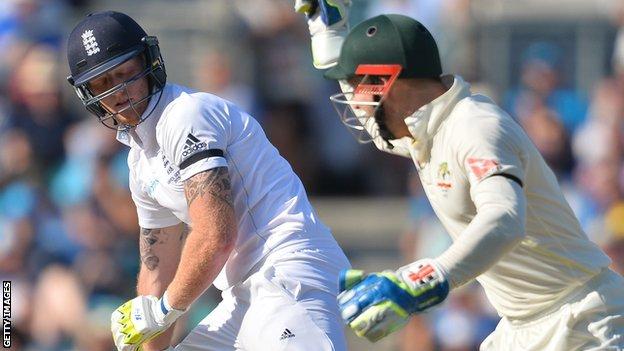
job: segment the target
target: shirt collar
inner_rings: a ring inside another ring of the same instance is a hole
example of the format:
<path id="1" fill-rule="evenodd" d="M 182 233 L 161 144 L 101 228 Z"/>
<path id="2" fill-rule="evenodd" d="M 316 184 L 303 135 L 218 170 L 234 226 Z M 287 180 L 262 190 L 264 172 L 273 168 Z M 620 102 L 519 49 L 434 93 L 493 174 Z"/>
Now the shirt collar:
<path id="1" fill-rule="evenodd" d="M 428 120 L 426 134 L 430 137 L 434 136 L 442 123 L 448 116 L 454 108 L 457 103 L 464 98 L 470 96 L 470 85 L 457 75 L 445 75 L 441 77 L 443 83 L 448 89 L 446 92 L 426 105 L 422 106 L 415 114 L 409 117 L 416 117 L 417 114 L 424 114 L 428 115 Z"/>
<path id="2" fill-rule="evenodd" d="M 429 152 L 430 141 L 439 129 L 442 123 L 452 111 L 457 103 L 462 99 L 470 96 L 470 85 L 457 75 L 445 75 L 441 77 L 443 84 L 449 89 L 444 93 L 429 103 L 423 106 L 411 115 L 405 118 L 405 122 L 412 137 L 410 148 L 410 153 L 415 161 L 422 162 L 427 161 Z"/>

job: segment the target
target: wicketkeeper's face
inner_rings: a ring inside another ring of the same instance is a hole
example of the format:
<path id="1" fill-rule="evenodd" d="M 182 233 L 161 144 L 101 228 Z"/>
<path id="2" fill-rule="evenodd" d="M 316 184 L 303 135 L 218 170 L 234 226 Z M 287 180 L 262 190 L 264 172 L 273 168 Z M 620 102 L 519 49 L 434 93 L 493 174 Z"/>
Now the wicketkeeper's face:
<path id="1" fill-rule="evenodd" d="M 348 128 L 359 142 L 364 143 L 371 141 L 379 136 L 379 132 L 375 122 L 375 115 L 382 112 L 380 109 L 382 101 L 382 95 L 362 91 L 358 89 L 363 83 L 367 84 L 371 83 L 372 77 L 365 75 L 359 75 L 347 80 L 339 80 L 342 93 L 333 94 L 330 98 L 341 120 Z"/>
<path id="2" fill-rule="evenodd" d="M 355 76 L 347 81 L 347 82 L 354 92 L 351 99 L 354 103 L 350 106 L 356 110 L 362 111 L 361 113 L 367 116 L 373 116 L 377 107 L 373 105 L 367 104 L 372 102 L 376 102 L 380 103 L 383 95 L 378 95 L 367 93 L 358 92 L 355 88 L 358 87 L 363 80 L 368 83 L 379 82 L 382 84 L 385 82 L 385 78 L 381 77 Z"/>
<path id="3" fill-rule="evenodd" d="M 142 115 L 146 108 L 149 100 L 145 99 L 149 92 L 149 86 L 147 78 L 141 74 L 144 69 L 143 59 L 139 56 L 131 59 L 95 78 L 88 83 L 90 91 L 96 96 L 114 90 L 114 91 L 100 101 L 103 106 L 112 114 L 116 114 L 116 118 L 120 123 L 128 125 L 135 125 L 139 123 Z"/>
<path id="4" fill-rule="evenodd" d="M 363 143 L 381 138 L 388 139 L 399 138 L 410 135 L 403 119 L 408 114 L 402 114 L 403 109 L 397 109 L 405 104 L 399 97 L 406 94 L 395 94 L 396 86 L 400 85 L 398 80 L 390 75 L 370 74 L 357 75 L 347 80 L 339 81 L 342 93 L 332 95 L 331 99 L 342 121 L 349 129 L 359 142 Z"/>

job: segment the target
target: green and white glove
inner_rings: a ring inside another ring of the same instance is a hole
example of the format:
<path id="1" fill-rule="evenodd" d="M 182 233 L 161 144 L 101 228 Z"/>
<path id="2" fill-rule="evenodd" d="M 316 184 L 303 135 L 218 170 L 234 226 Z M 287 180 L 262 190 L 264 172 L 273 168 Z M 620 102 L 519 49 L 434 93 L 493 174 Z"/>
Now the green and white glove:
<path id="1" fill-rule="evenodd" d="M 447 297 L 449 290 L 449 285 L 441 268 L 433 259 L 423 259 L 394 271 L 386 271 L 365 275 L 363 271 L 357 270 L 346 270 L 341 272 L 339 285 L 341 293 L 337 296 L 342 318 L 358 336 L 367 338 L 371 342 L 377 341 L 404 326 L 409 319 L 410 315 L 421 312 L 440 303 Z"/>
<path id="2" fill-rule="evenodd" d="M 150 340 L 166 330 L 184 313 L 184 311 L 173 309 L 169 304 L 165 293 L 162 299 L 158 299 L 153 296 L 139 296 L 125 303 L 115 310 L 111 317 L 111 329 L 116 347 L 120 351 L 136 351 L 140 350 L 143 343 Z"/>
<path id="3" fill-rule="evenodd" d="M 348 10 L 351 4 L 351 0 L 295 0 L 295 10 L 299 13 L 305 14 L 308 20 L 308 24 L 311 37 L 311 41 L 313 60 L 314 66 L 318 69 L 326 69 L 336 65 L 340 54 L 340 50 L 345 37 L 348 33 Z"/>

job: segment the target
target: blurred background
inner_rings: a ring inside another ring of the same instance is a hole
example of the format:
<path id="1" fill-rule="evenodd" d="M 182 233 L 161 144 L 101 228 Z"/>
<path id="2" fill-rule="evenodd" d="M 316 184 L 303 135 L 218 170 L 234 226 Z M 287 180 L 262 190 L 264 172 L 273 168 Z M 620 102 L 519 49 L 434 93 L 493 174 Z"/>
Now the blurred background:
<path id="1" fill-rule="evenodd" d="M 370 270 L 394 267 L 417 258 L 438 255 L 450 242 L 424 197 L 410 160 L 379 153 L 371 145 L 359 146 L 340 123 L 327 97 L 339 88 L 312 68 L 307 27 L 303 18 L 292 11 L 292 0 L 1 0 L 0 5 L 0 227 L 0 278 L 13 281 L 13 350 L 113 350 L 109 329 L 110 312 L 134 295 L 139 260 L 137 218 L 128 190 L 127 148 L 114 140 L 114 135 L 84 110 L 65 80 L 68 72 L 65 56 L 66 36 L 81 17 L 95 10 L 113 9 L 130 14 L 151 34 L 159 37 L 170 81 L 185 84 L 234 101 L 258 118 L 272 141 L 302 179 L 320 215 L 332 229 L 355 266 Z M 461 74 L 476 90 L 492 97 L 523 126 L 561 181 L 566 196 L 589 236 L 612 256 L 615 270 L 624 271 L 624 3 L 620 0 L 383 0 L 353 0 L 351 24 L 380 13 L 402 13 L 424 22 L 438 42 L 445 72 Z M 350 350 L 474 350 L 499 321 L 476 284 L 455 291 L 443 306 L 412 320 L 403 332 L 374 345 L 349 335 Z M 210 289 L 195 306 L 176 334 L 180 338 L 218 303 L 218 294 Z"/>

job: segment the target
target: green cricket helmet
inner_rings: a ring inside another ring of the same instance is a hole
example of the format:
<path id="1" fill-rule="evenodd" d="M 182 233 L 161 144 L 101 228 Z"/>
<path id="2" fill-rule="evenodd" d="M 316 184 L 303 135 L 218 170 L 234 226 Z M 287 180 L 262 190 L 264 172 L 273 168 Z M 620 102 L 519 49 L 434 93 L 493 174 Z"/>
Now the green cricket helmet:
<path id="1" fill-rule="evenodd" d="M 329 79 L 336 79 L 340 84 L 342 93 L 333 94 L 330 98 L 342 121 L 353 133 L 357 140 L 363 143 L 372 141 L 380 137 L 386 141 L 395 138 L 386 127 L 382 117 L 382 104 L 386 95 L 396 80 L 402 78 L 421 78 L 438 79 L 442 73 L 441 64 L 436 43 L 430 32 L 419 22 L 409 17 L 401 15 L 380 15 L 361 22 L 351 30 L 343 43 L 337 65 L 325 72 L 324 76 Z"/>

